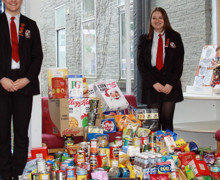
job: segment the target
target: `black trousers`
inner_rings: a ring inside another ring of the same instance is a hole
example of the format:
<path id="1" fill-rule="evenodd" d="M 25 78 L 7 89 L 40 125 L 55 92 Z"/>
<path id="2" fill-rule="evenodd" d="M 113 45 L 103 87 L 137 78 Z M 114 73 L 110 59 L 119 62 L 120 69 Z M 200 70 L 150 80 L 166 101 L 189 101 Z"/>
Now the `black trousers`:
<path id="1" fill-rule="evenodd" d="M 159 113 L 159 130 L 161 129 L 166 131 L 168 129 L 172 131 L 173 131 L 173 118 L 175 107 L 175 102 L 160 102 L 162 103 L 148 104 L 147 107 L 150 108 L 157 108 Z"/>
<path id="2" fill-rule="evenodd" d="M 28 156 L 28 148 L 29 144 L 28 131 L 29 124 L 31 116 L 32 108 L 33 96 L 28 96 L 24 95 L 19 91 L 11 93 L 5 95 L 0 94 L 0 175 L 8 177 L 21 175 L 26 164 Z M 11 132 L 11 121 L 13 123 L 14 145 L 12 149 L 11 145 L 11 139 L 12 141 Z M 13 80 L 18 79 L 12 77 Z M 10 150 L 13 149 L 13 151 Z"/>

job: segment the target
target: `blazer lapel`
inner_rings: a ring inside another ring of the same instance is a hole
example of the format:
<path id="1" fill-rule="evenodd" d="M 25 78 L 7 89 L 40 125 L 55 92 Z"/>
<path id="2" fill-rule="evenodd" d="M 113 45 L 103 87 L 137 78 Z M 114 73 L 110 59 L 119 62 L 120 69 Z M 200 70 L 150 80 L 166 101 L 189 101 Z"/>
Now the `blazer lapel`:
<path id="1" fill-rule="evenodd" d="M 168 53 L 169 49 L 170 44 L 169 46 L 170 39 L 170 35 L 168 31 L 166 31 L 165 36 L 165 55 L 164 64 L 164 68 L 165 68 L 168 62 L 169 56 L 169 51 Z"/>
<path id="2" fill-rule="evenodd" d="M 19 32 L 19 50 L 21 46 L 22 47 L 23 42 L 24 40 L 24 35 L 25 31 L 24 33 L 25 27 L 25 21 L 23 16 L 22 13 L 20 17 Z"/>

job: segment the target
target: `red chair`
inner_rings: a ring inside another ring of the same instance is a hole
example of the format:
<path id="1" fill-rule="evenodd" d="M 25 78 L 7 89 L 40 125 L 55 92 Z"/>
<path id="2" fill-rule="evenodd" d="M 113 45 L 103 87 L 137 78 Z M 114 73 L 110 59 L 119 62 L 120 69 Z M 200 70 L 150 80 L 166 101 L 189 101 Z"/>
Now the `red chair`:
<path id="1" fill-rule="evenodd" d="M 220 153 L 220 129 L 216 131 L 215 136 L 215 137 L 217 141 L 217 152 Z"/>
<path id="2" fill-rule="evenodd" d="M 48 108 L 48 97 L 42 97 L 42 135 L 42 143 L 46 146 L 48 147 L 49 153 L 54 153 L 59 151 L 63 151 L 64 145 L 64 139 L 61 137 L 54 135 L 46 133 L 46 126 L 48 126 L 50 122 L 48 120 L 49 112 L 44 110 L 44 108 Z M 128 102 L 132 107 L 137 108 L 137 106 L 136 97 L 133 95 L 124 95 Z M 109 141 L 112 142 L 114 141 L 114 137 L 117 136 L 122 136 L 122 132 L 118 132 L 114 133 L 110 133 L 109 136 Z M 74 139 L 76 144 L 83 141 L 83 136 L 78 136 L 80 137 L 75 137 L 75 139 Z"/>

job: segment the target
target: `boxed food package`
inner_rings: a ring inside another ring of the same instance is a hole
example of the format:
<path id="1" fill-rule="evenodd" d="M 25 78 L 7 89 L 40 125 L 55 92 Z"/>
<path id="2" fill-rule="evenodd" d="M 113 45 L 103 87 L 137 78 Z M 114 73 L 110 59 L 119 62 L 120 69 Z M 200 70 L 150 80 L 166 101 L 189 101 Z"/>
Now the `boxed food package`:
<path id="1" fill-rule="evenodd" d="M 88 113 L 90 110 L 90 102 L 89 98 L 77 98 L 73 99 L 69 99 L 69 116 L 70 126 L 71 128 L 82 127 L 86 127 L 88 123 Z"/>
<path id="2" fill-rule="evenodd" d="M 97 97 L 101 98 L 102 102 L 102 106 L 104 110 L 104 111 L 108 111 L 123 110 L 127 108 L 129 104 L 119 88 L 115 81 L 111 80 L 104 80 L 106 81 L 101 81 L 94 83 L 94 87 L 95 93 Z"/>
<path id="3" fill-rule="evenodd" d="M 60 99 L 50 99 L 46 101 L 46 99 L 44 99 L 45 102 L 41 104 L 44 104 L 42 111 L 43 113 L 42 112 L 43 125 L 44 125 L 43 129 L 44 133 L 52 134 L 55 135 L 60 136 L 72 134 L 75 136 L 83 136 L 83 128 L 71 128 L 70 125 L 71 124 L 69 121 L 69 107 L 68 100 L 67 98 L 64 98 Z"/>
<path id="4" fill-rule="evenodd" d="M 96 96 L 94 88 L 94 84 L 90 84 L 88 85 L 89 97 L 96 97 Z"/>
<path id="5" fill-rule="evenodd" d="M 50 99 L 61 98 L 67 98 L 67 88 L 66 81 L 65 79 L 68 74 L 68 69 L 66 68 L 49 68 L 48 71 L 48 96 Z"/>
<path id="6" fill-rule="evenodd" d="M 73 98 L 82 98 L 83 96 L 83 76 L 81 75 L 69 75 L 67 76 L 66 77 L 66 78 L 68 86 L 68 96 L 70 99 Z"/>

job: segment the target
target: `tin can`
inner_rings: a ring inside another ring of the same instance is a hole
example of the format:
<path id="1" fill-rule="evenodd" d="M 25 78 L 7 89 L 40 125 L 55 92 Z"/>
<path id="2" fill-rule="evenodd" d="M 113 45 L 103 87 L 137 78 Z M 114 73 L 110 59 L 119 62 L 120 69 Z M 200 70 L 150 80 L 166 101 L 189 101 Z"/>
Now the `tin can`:
<path id="1" fill-rule="evenodd" d="M 81 168 L 83 169 L 87 169 L 85 170 L 90 171 L 90 163 L 86 162 L 85 162 L 81 164 Z"/>
<path id="2" fill-rule="evenodd" d="M 77 151 L 76 162 L 77 166 L 80 166 L 82 162 L 83 163 L 86 162 L 86 152 L 82 150 L 78 150 L 80 151 Z"/>
<path id="3" fill-rule="evenodd" d="M 210 167 L 210 171 L 213 172 L 220 172 L 220 167 L 216 166 L 218 165 L 213 165 Z"/>
<path id="4" fill-rule="evenodd" d="M 63 153 L 64 152 L 58 152 L 54 154 L 54 159 L 59 159 L 57 160 L 61 161 Z"/>
<path id="5" fill-rule="evenodd" d="M 115 136 L 114 140 L 114 144 L 119 145 L 117 146 L 122 147 L 123 143 L 122 141 L 122 137 L 120 136 Z"/>
<path id="6" fill-rule="evenodd" d="M 111 169 L 113 167 L 118 167 L 119 163 L 119 159 L 110 159 L 110 165 Z"/>
<path id="7" fill-rule="evenodd" d="M 220 157 L 217 157 L 215 161 L 215 165 L 218 165 L 220 168 Z"/>
<path id="8" fill-rule="evenodd" d="M 148 145 L 149 143 L 149 137 L 141 137 L 141 147 L 142 149 L 144 145 Z"/>
<path id="9" fill-rule="evenodd" d="M 133 145 L 133 141 L 132 138 L 125 138 L 124 141 L 124 146 L 132 146 Z"/>
<path id="10" fill-rule="evenodd" d="M 108 166 L 107 165 L 107 155 L 105 154 L 99 154 L 98 157 L 98 167 Z"/>
<path id="11" fill-rule="evenodd" d="M 130 172 L 128 168 L 119 168 L 120 177 L 124 178 L 128 178 L 130 176 Z"/>
<path id="12" fill-rule="evenodd" d="M 65 180 L 66 178 L 66 174 L 64 170 L 57 170 L 56 173 L 56 180 Z"/>
<path id="13" fill-rule="evenodd" d="M 97 154 L 99 150 L 98 147 L 98 139 L 91 139 L 90 142 L 90 152 L 93 154 Z"/>
<path id="14" fill-rule="evenodd" d="M 98 159 L 97 155 L 90 155 L 90 159 L 89 157 L 90 161 L 90 170 L 94 170 L 94 169 L 98 168 Z"/>
<path id="15" fill-rule="evenodd" d="M 31 180 L 39 180 L 39 174 L 37 173 L 31 173 Z"/>
<path id="16" fill-rule="evenodd" d="M 48 172 L 43 172 L 38 174 L 39 180 L 50 180 L 50 173 Z"/>
<path id="17" fill-rule="evenodd" d="M 53 98 L 66 98 L 67 94 L 66 89 L 66 80 L 65 82 L 64 78 L 60 77 L 55 77 L 53 78 L 52 79 L 52 88 Z"/>
<path id="18" fill-rule="evenodd" d="M 113 144 L 111 145 L 110 146 L 110 158 L 113 159 L 119 159 L 119 146 L 114 144 Z"/>
<path id="19" fill-rule="evenodd" d="M 46 172 L 46 163 L 44 159 L 40 158 L 41 159 L 37 159 L 37 172 L 40 173 Z"/>
<path id="20" fill-rule="evenodd" d="M 133 137 L 133 146 L 140 147 L 141 143 L 141 139 L 138 137 Z"/>
<path id="21" fill-rule="evenodd" d="M 76 180 L 76 168 L 73 166 L 68 166 L 66 169 L 66 180 Z"/>
<path id="22" fill-rule="evenodd" d="M 87 180 L 87 170 L 85 169 L 80 168 L 76 170 L 77 178 L 77 180 Z"/>
<path id="23" fill-rule="evenodd" d="M 79 148 L 80 150 L 84 150 L 86 153 L 88 150 L 88 143 L 86 142 L 80 142 L 79 144 Z"/>

